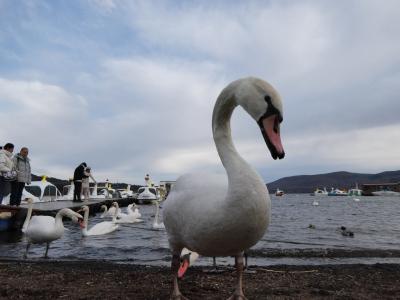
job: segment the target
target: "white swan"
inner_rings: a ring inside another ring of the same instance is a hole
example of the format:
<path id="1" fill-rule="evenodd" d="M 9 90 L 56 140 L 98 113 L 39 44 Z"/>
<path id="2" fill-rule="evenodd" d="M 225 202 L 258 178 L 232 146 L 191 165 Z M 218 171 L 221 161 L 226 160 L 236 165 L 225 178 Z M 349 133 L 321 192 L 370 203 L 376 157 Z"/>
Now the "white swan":
<path id="1" fill-rule="evenodd" d="M 137 218 L 141 218 L 141 213 L 140 213 L 137 205 L 133 203 L 134 204 L 129 204 L 127 208 L 127 214 L 132 216 L 133 217 Z"/>
<path id="2" fill-rule="evenodd" d="M 27 258 L 27 254 L 31 244 L 39 244 L 46 243 L 46 248 L 44 257 L 48 259 L 48 253 L 49 247 L 51 242 L 60 238 L 61 238 L 64 232 L 64 228 L 62 219 L 64 216 L 69 218 L 76 222 L 80 223 L 83 219 L 81 215 L 67 208 L 62 209 L 58 211 L 55 217 L 47 216 L 32 216 L 31 218 L 33 207 L 33 200 L 29 198 L 28 202 L 29 206 L 26 218 L 23 225 L 22 230 L 24 232 L 28 242 L 24 256 L 24 258 Z"/>
<path id="3" fill-rule="evenodd" d="M 103 212 L 100 218 L 104 218 L 109 217 L 113 218 L 116 213 L 116 217 L 117 216 L 121 214 L 121 209 L 118 207 L 117 209 L 115 205 L 112 205 L 108 210 L 106 205 L 102 205 L 101 208 L 101 209 Z"/>
<path id="4" fill-rule="evenodd" d="M 114 214 L 113 221 L 104 221 L 96 224 L 89 229 L 88 228 L 89 207 L 85 205 L 79 210 L 84 212 L 84 219 L 82 229 L 82 235 L 85 236 L 91 236 L 102 235 L 110 233 L 118 229 L 119 225 L 115 224 L 116 217 L 116 213 Z"/>
<path id="5" fill-rule="evenodd" d="M 314 200 L 312 204 L 314 206 L 319 206 L 319 202 L 316 200 Z"/>
<path id="6" fill-rule="evenodd" d="M 231 136 L 230 119 L 234 109 L 239 104 L 258 124 L 271 154 L 274 159 L 284 157 L 284 151 L 281 143 L 279 126 L 282 119 L 282 104 L 278 92 L 268 83 L 256 78 L 246 78 L 232 82 L 222 91 L 217 100 L 213 111 L 212 124 L 213 136 L 219 156 L 227 173 L 227 177 L 201 174 L 197 175 L 191 174 L 181 176 L 176 182 L 165 203 L 163 216 L 168 236 L 170 247 L 173 253 L 172 261 L 173 283 L 172 299 L 184 299 L 178 288 L 177 275 L 181 250 L 185 247 L 203 256 L 235 256 L 237 272 L 237 287 L 231 299 L 244 298 L 242 287 L 243 252 L 253 246 L 264 234 L 269 223 L 270 215 L 270 198 L 264 181 L 257 172 L 240 157 L 233 144 Z"/>
<path id="7" fill-rule="evenodd" d="M 152 227 L 154 229 L 165 229 L 165 226 L 163 222 L 159 222 L 159 201 L 152 201 L 152 202 L 155 206 L 156 207 L 156 211 Z"/>
<path id="8" fill-rule="evenodd" d="M 132 212 L 127 214 L 123 213 L 119 213 L 117 216 L 118 219 L 114 220 L 114 223 L 138 223 L 143 221 L 140 218 L 141 214 L 139 213 L 137 209 L 135 209 L 135 213 L 133 210 Z M 116 209 L 120 211 L 119 207 L 117 202 L 113 202 L 113 204 L 116 208 Z M 132 204 L 130 204 L 129 206 L 128 204 L 128 209 L 131 210 Z"/>

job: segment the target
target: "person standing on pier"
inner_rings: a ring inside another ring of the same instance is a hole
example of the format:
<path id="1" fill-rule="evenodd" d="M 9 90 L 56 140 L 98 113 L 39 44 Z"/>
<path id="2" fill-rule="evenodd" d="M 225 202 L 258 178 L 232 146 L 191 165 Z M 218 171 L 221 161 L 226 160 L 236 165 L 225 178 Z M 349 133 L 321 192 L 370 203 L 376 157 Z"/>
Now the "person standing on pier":
<path id="1" fill-rule="evenodd" d="M 22 147 L 19 154 L 14 155 L 13 160 L 14 167 L 17 172 L 17 180 L 13 181 L 11 185 L 11 188 L 10 205 L 20 206 L 22 195 L 25 184 L 31 184 L 31 171 L 30 160 L 28 156 L 29 151 L 27 147 Z"/>
<path id="2" fill-rule="evenodd" d="M 0 204 L 2 203 L 3 197 L 9 194 L 10 193 L 11 185 L 10 181 L 12 181 L 10 177 L 9 176 L 14 169 L 12 158 L 12 154 L 14 149 L 14 145 L 11 143 L 7 143 L 0 151 Z"/>
<path id="3" fill-rule="evenodd" d="M 85 175 L 84 174 L 85 169 L 87 166 L 85 162 L 83 162 L 75 169 L 74 174 L 73 180 L 74 182 L 74 192 L 73 201 L 76 202 L 82 202 L 81 198 L 82 188 L 82 181 Z"/>
<path id="4" fill-rule="evenodd" d="M 86 167 L 84 171 L 84 176 L 82 180 L 82 190 L 85 200 L 89 200 L 90 194 L 90 185 L 89 178 L 91 178 L 96 185 L 97 183 L 93 176 L 92 177 L 91 169 L 90 167 Z"/>

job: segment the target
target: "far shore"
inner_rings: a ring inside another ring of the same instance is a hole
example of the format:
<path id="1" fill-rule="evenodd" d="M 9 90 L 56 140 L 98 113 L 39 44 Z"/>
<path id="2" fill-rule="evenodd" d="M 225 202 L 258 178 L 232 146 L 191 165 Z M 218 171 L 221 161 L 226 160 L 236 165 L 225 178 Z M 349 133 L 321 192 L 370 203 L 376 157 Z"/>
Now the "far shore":
<path id="1" fill-rule="evenodd" d="M 46 260 L 34 261 L 12 260 L 0 260 L 0 299 L 7 299 L 169 299 L 171 288 L 171 276 L 168 267 L 160 267 L 124 264 L 117 264 L 104 261 L 66 261 Z M 400 264 L 385 264 L 363 265 L 349 265 L 290 266 L 286 265 L 265 267 L 250 266 L 250 272 L 244 274 L 244 291 L 247 299 L 398 299 L 400 292 Z M 180 282 L 181 291 L 188 299 L 228 299 L 233 291 L 235 282 L 235 273 L 231 267 L 223 267 L 221 273 L 212 273 L 204 272 L 205 267 L 190 267 L 185 277 Z"/>

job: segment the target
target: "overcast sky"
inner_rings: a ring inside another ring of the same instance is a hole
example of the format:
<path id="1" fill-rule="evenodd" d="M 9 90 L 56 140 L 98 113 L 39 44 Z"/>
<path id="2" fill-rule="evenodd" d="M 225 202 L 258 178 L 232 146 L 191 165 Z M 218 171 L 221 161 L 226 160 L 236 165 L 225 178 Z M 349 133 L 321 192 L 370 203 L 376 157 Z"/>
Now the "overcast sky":
<path id="1" fill-rule="evenodd" d="M 284 106 L 284 120 L 282 124 L 282 140 L 286 153 L 285 160 L 273 162 L 256 123 L 241 109 L 237 109 L 232 119 L 233 137 L 238 150 L 244 158 L 257 168 L 267 182 L 286 176 L 322 173 L 342 170 L 371 173 L 400 169 L 400 2 L 396 0 L 324 1 L 138 1 L 124 0 L 28 1 L 0 0 L 0 143 L 13 142 L 18 150 L 23 146 L 29 146 L 33 173 L 68 179 L 78 164 L 84 160 L 91 166 L 96 179 L 142 184 L 146 172 L 156 181 L 176 179 L 180 174 L 198 171 L 223 172 L 212 138 L 211 115 L 214 103 L 220 91 L 232 80 L 251 75 L 267 80 L 281 93 Z"/>

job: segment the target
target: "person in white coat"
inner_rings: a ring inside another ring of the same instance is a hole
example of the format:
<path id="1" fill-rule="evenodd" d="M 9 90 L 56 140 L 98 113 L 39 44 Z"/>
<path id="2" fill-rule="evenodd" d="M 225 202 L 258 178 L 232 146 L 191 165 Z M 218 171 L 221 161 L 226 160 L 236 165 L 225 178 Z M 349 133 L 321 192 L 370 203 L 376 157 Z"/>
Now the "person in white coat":
<path id="1" fill-rule="evenodd" d="M 9 180 L 5 179 L 4 174 L 4 173 L 13 171 L 14 167 L 12 159 L 12 154 L 14 149 L 14 145 L 11 143 L 7 143 L 0 151 L 0 204 L 2 203 L 3 197 L 9 194 L 11 189 L 11 184 Z"/>
<path id="2" fill-rule="evenodd" d="M 85 200 L 89 200 L 90 194 L 90 182 L 89 184 L 90 177 L 96 185 L 96 183 L 97 183 L 93 176 L 92 177 L 91 169 L 89 166 L 85 168 L 84 172 L 84 176 L 82 180 L 82 192 L 85 199 Z"/>

